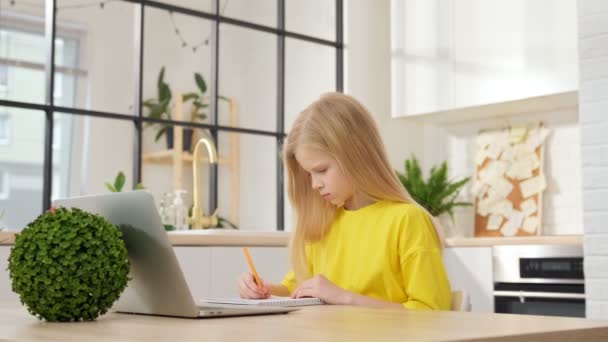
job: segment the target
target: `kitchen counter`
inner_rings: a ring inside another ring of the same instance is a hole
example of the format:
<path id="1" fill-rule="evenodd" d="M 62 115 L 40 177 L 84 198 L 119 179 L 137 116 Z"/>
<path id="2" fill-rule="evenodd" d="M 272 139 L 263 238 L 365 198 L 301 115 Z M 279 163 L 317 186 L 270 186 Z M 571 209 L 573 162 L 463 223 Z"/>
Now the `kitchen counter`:
<path id="1" fill-rule="evenodd" d="M 554 235 L 552 236 L 515 237 L 489 237 L 467 238 L 448 238 L 445 244 L 449 247 L 481 247 L 503 245 L 541 245 L 545 244 L 558 245 L 583 245 L 583 235 Z"/>
<path id="2" fill-rule="evenodd" d="M 269 231 L 265 232 L 251 231 L 243 231 L 220 229 L 208 229 L 204 230 L 179 232 L 172 232 L 168 233 L 171 243 L 175 246 L 251 246 L 284 247 L 289 245 L 290 232 Z M 554 236 L 522 237 L 484 238 L 448 238 L 445 243 L 449 247 L 476 247 L 502 245 L 520 245 L 543 244 L 576 245 L 582 245 L 583 241 L 583 235 L 558 235 Z M 15 232 L 0 232 L 0 245 L 10 245 L 14 244 L 14 236 Z"/>
<path id="3" fill-rule="evenodd" d="M 102 341 L 206 341 L 312 341 L 329 340 L 362 341 L 378 340 L 387 341 L 402 341 L 406 338 L 413 341 L 485 340 L 496 341 L 544 341 L 553 339 L 585 341 L 608 340 L 608 322 L 575 318 L 457 312 L 407 311 L 400 309 L 380 309 L 331 305 L 304 307 L 298 311 L 283 315 L 204 319 L 186 319 L 110 313 L 93 322 L 63 323 L 50 323 L 37 320 L 21 307 L 0 305 L 0 341 L 50 341 L 72 340 L 93 342 Z"/>

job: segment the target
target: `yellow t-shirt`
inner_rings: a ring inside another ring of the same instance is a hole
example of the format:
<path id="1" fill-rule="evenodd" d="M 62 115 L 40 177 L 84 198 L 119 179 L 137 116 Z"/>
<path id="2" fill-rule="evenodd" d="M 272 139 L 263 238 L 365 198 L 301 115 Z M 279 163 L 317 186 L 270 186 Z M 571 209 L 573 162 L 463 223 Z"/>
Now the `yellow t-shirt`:
<path id="1" fill-rule="evenodd" d="M 346 290 L 377 299 L 398 303 L 409 309 L 430 309 L 449 310 L 451 301 L 451 291 L 441 255 L 440 244 L 429 217 L 423 210 L 414 204 L 379 201 L 355 211 L 340 209 L 326 236 L 320 241 L 305 245 L 307 262 L 313 276 L 321 274 L 336 285 Z M 285 277 L 282 283 L 292 293 L 298 285 L 292 270 Z"/>

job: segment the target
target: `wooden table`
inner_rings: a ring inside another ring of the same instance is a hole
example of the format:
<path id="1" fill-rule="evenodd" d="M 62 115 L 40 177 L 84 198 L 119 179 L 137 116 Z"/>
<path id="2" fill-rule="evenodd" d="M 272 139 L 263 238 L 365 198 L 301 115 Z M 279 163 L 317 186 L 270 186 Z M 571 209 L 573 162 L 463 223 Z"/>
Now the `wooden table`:
<path id="1" fill-rule="evenodd" d="M 50 323 L 37 320 L 20 307 L 0 305 L 0 341 L 114 341 L 287 341 L 407 341 L 489 339 L 493 341 L 536 341 L 557 340 L 585 341 L 608 340 L 608 321 L 594 321 L 585 319 L 498 314 L 480 314 L 461 312 L 430 312 L 338 306 L 319 306 L 309 307 L 284 315 L 205 319 L 183 319 L 119 314 L 113 313 L 105 315 L 94 322 L 62 323 Z"/>

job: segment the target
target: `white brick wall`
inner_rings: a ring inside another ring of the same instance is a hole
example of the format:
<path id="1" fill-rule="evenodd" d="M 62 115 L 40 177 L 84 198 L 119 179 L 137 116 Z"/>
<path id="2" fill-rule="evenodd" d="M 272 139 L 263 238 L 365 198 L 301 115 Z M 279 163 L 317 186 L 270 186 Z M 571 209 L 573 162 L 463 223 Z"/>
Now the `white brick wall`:
<path id="1" fill-rule="evenodd" d="M 608 319 L 608 149 L 608 0 L 578 0 L 578 7 L 580 84 L 579 91 L 579 116 L 581 127 L 581 155 L 583 186 L 584 240 L 586 288 L 587 300 L 587 317 L 593 319 Z"/>

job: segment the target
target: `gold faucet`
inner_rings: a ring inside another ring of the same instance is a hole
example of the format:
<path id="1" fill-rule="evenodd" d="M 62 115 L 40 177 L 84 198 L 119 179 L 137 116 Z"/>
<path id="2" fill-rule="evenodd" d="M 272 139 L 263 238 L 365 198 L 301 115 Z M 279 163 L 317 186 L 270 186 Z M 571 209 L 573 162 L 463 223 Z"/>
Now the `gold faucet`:
<path id="1" fill-rule="evenodd" d="M 190 218 L 192 229 L 201 229 L 210 227 L 214 227 L 218 225 L 218 218 L 217 214 L 219 209 L 218 207 L 211 216 L 206 216 L 203 211 L 200 205 L 200 195 L 198 161 L 198 156 L 200 145 L 204 145 L 207 151 L 209 158 L 209 164 L 217 163 L 217 151 L 212 141 L 207 137 L 202 137 L 195 146 L 193 154 L 193 181 L 194 187 L 193 191 L 194 195 L 194 200 L 192 212 L 192 216 Z"/>

